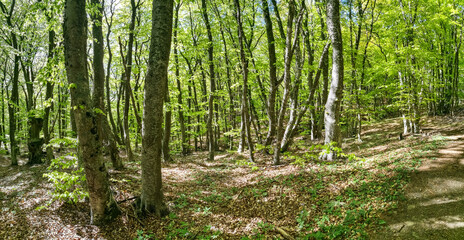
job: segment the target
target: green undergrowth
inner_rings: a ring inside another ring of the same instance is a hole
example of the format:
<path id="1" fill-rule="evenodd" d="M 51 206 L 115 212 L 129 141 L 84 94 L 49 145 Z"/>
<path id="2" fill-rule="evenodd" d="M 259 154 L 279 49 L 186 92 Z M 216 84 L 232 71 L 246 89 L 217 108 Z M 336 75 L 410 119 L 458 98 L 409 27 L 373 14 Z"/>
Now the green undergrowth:
<path id="1" fill-rule="evenodd" d="M 42 175 L 52 184 L 53 189 L 49 193 L 52 198 L 44 205 L 38 207 L 35 209 L 39 210 L 46 208 L 55 201 L 64 202 L 72 204 L 81 201 L 89 197 L 89 195 L 85 184 L 86 180 L 83 167 L 78 165 L 78 157 L 73 151 L 66 154 L 52 159 L 46 173 Z M 72 149 L 75 151 L 77 148 L 77 139 L 67 138 L 61 139 L 53 139 L 49 145 L 60 145 L 68 149 Z"/>

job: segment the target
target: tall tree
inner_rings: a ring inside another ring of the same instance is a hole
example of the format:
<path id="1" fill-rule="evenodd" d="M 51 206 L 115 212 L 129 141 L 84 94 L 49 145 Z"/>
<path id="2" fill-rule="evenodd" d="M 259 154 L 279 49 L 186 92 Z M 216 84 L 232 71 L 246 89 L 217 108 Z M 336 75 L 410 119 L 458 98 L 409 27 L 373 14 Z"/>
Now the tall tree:
<path id="1" fill-rule="evenodd" d="M 339 0 L 328 0 L 327 5 L 327 25 L 329 36 L 333 46 L 332 67 L 332 81 L 325 109 L 325 144 L 330 144 L 335 142 L 337 146 L 341 146 L 341 134 L 339 122 L 340 120 L 340 107 L 343 94 L 344 65 L 343 64 L 343 48 L 342 35 L 340 23 L 340 4 Z M 337 159 L 336 152 L 332 151 L 323 155 L 322 158 L 330 161 Z"/>
<path id="2" fill-rule="evenodd" d="M 53 157 L 53 151 L 52 147 L 48 145 L 50 141 L 51 137 L 49 125 L 50 112 L 52 103 L 51 102 L 53 98 L 53 92 L 54 84 L 52 80 L 47 80 L 46 87 L 46 105 L 44 114 L 43 119 L 44 144 L 47 145 L 46 150 L 46 161 L 49 162 Z M 47 65 L 48 71 L 52 70 L 54 63 L 54 55 L 56 45 L 55 41 L 56 33 L 54 29 L 50 29 L 48 33 L 49 40 L 48 41 L 48 52 Z M 53 19 L 49 10 L 48 12 L 44 6 L 44 10 L 48 23 Z"/>
<path id="3" fill-rule="evenodd" d="M 249 161 L 254 163 L 254 148 L 251 135 L 251 127 L 249 114 L 248 99 L 248 71 L 249 73 L 248 64 L 248 59 L 245 52 L 245 48 L 244 44 L 246 43 L 246 38 L 245 38 L 242 24 L 241 11 L 239 0 L 234 0 L 235 9 L 236 13 L 236 19 L 238 27 L 238 35 L 240 50 L 240 58 L 241 62 L 243 83 L 242 88 L 242 103 L 241 107 L 242 125 L 245 128 L 246 140 L 248 142 L 249 152 Z"/>
<path id="4" fill-rule="evenodd" d="M 119 158 L 119 154 L 113 134 L 113 132 L 107 130 L 110 129 L 107 117 L 107 114 L 105 106 L 105 73 L 103 61 L 104 55 L 103 33 L 102 28 L 102 15 L 104 2 L 99 0 L 92 0 L 92 3 L 97 10 L 91 15 L 92 19 L 93 49 L 93 60 L 92 65 L 94 74 L 93 95 L 93 101 L 95 108 L 99 109 L 96 117 L 99 127 L 98 132 L 102 139 L 107 142 L 108 149 L 113 166 L 116 169 L 122 169 L 123 165 L 121 159 Z"/>
<path id="5" fill-rule="evenodd" d="M 65 62 L 68 81 L 71 87 L 71 102 L 74 113 L 78 136 L 79 146 L 83 162 L 88 187 L 91 212 L 91 223 L 96 224 L 102 224 L 112 219 L 119 214 L 119 209 L 112 195 L 109 185 L 105 163 L 102 153 L 102 141 L 98 129 L 101 129 L 101 124 L 97 119 L 97 115 L 90 95 L 90 91 L 87 67 L 87 56 L 86 52 L 87 40 L 87 18 L 85 6 L 86 0 L 67 0 L 65 4 L 64 23 L 63 27 L 65 56 Z"/>
<path id="6" fill-rule="evenodd" d="M 295 18 L 296 10 L 296 4 L 294 0 L 289 2 L 289 14 L 287 22 L 287 30 L 285 44 L 284 67 L 284 74 L 283 78 L 284 90 L 281 102 L 281 106 L 277 117 L 276 140 L 274 147 L 274 155 L 273 157 L 274 165 L 280 165 L 280 158 L 282 141 L 284 136 L 284 123 L 288 105 L 288 101 L 290 96 L 291 90 L 291 64 L 296 45 L 298 41 L 300 25 L 304 11 L 304 7 L 297 18 Z M 293 28 L 294 20 L 296 20 L 295 32 Z M 292 37 L 293 32 L 295 35 Z"/>
<path id="7" fill-rule="evenodd" d="M 131 18 L 129 28 L 129 36 L 127 53 L 125 59 L 123 59 L 124 69 L 124 84 L 125 88 L 124 92 L 125 94 L 124 98 L 125 102 L 124 109 L 124 134 L 125 144 L 127 155 L 129 161 L 133 161 L 133 154 L 131 146 L 130 132 L 129 123 L 129 115 L 131 96 L 131 84 L 130 82 L 132 70 L 132 57 L 135 34 L 134 33 L 135 25 L 137 10 L 140 4 L 139 2 L 136 4 L 135 0 L 131 0 Z M 136 110 L 134 107 L 134 111 Z M 137 113 L 134 114 L 137 115 Z"/>
<path id="8" fill-rule="evenodd" d="M 10 99 L 8 102 L 9 122 L 10 147 L 11 165 L 18 165 L 17 156 L 19 152 L 18 144 L 16 141 L 16 133 L 17 123 L 16 116 L 18 111 L 19 103 L 19 93 L 18 89 L 19 75 L 20 71 L 19 66 L 20 60 L 18 39 L 15 30 L 11 29 L 10 37 L 11 37 L 10 41 L 12 48 L 16 51 L 14 55 L 14 66 L 12 82 L 12 87 Z M 14 28 L 14 25 L 12 21 L 13 14 L 15 7 L 16 1 L 14 0 L 10 4 L 10 9 L 7 9 L 5 5 L 0 1 L 0 7 L 2 12 L 5 16 L 8 27 Z"/>
<path id="9" fill-rule="evenodd" d="M 148 64 L 148 70 L 145 81 L 144 104 L 142 134 L 142 191 L 138 211 L 143 212 L 153 212 L 160 216 L 168 215 L 168 210 L 163 199 L 162 184 L 161 165 L 162 139 L 163 131 L 162 127 L 163 117 L 163 107 L 168 76 L 167 72 L 171 47 L 171 41 L 173 18 L 173 0 L 153 0 L 152 15 L 152 23 L 150 49 Z"/>
<path id="10" fill-rule="evenodd" d="M 272 22 L 270 16 L 268 0 L 262 0 L 263 9 L 263 13 L 265 21 L 267 40 L 269 60 L 269 79 L 270 85 L 269 94 L 267 102 L 268 108 L 267 106 L 268 121 L 269 127 L 265 143 L 264 145 L 267 146 L 271 145 L 272 142 L 275 135 L 276 121 L 275 105 L 276 99 L 276 95 L 279 83 L 277 79 L 276 53 L 275 45 L 275 41 Z"/>
<path id="11" fill-rule="evenodd" d="M 208 139 L 209 159 L 210 161 L 214 160 L 215 144 L 213 122 L 213 115 L 214 111 L 213 106 L 216 88 L 215 78 L 214 61 L 213 63 L 214 57 L 213 53 L 214 51 L 213 44 L 213 40 L 210 22 L 209 20 L 206 3 L 206 0 L 202 0 L 202 7 L 201 5 L 203 18 L 204 19 L 207 31 L 208 39 L 208 59 L 210 82 L 210 92 L 208 100 L 208 112 L 207 129 Z"/>
<path id="12" fill-rule="evenodd" d="M 181 135 L 181 150 L 183 155 L 186 155 L 189 151 L 188 140 L 186 134 L 184 115 L 183 106 L 183 100 L 182 87 L 180 77 L 179 57 L 178 52 L 178 43 L 179 21 L 179 11 L 183 1 L 179 1 L 176 5 L 175 10 L 174 34 L 173 38 L 174 44 L 174 51 L 173 49 L 174 56 L 175 72 L 176 82 L 177 88 L 179 92 L 177 97 L 179 106 L 178 113 L 180 127 Z"/>

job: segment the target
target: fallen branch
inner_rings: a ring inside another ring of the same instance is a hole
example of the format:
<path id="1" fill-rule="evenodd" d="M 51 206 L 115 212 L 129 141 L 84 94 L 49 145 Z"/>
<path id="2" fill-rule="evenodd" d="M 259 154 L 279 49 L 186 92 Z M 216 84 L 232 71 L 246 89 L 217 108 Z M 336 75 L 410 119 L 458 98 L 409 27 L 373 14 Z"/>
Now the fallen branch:
<path id="1" fill-rule="evenodd" d="M 237 195 L 237 196 L 234 197 L 231 203 L 231 204 L 235 203 L 235 201 L 239 198 L 241 194 L 244 190 L 243 188 Z"/>
<path id="2" fill-rule="evenodd" d="M 132 198 L 127 198 L 123 200 L 121 200 L 117 202 L 118 204 L 133 200 L 137 198 L 138 197 L 130 197 Z"/>
<path id="3" fill-rule="evenodd" d="M 286 231 L 279 227 L 275 226 L 275 230 L 281 234 L 284 238 L 290 240 L 294 240 L 294 238 L 286 232 Z"/>

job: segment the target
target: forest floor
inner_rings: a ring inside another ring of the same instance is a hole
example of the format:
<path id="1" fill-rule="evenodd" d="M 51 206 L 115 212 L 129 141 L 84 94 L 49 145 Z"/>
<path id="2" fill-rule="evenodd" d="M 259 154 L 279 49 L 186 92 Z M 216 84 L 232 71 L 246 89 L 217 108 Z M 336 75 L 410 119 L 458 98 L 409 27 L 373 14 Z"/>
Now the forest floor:
<path id="1" fill-rule="evenodd" d="M 73 204 L 54 202 L 50 205 L 52 186 L 42 174 L 49 172 L 45 165 L 25 166 L 25 158 L 20 159 L 20 166 L 12 167 L 8 156 L 0 156 L 0 239 L 331 239 L 335 238 L 350 239 L 356 238 L 391 239 L 457 239 L 464 234 L 464 166 L 464 117 L 424 117 L 422 123 L 424 131 L 421 135 L 409 136 L 404 140 L 397 139 L 402 128 L 401 119 L 393 119 L 365 126 L 362 144 L 348 138 L 343 145 L 344 150 L 351 155 L 343 162 L 322 162 L 317 159 L 317 149 L 311 146 L 311 142 L 303 137 L 297 139 L 280 166 L 271 166 L 271 156 L 258 153 L 256 165 L 246 162 L 247 156 L 233 152 L 218 152 L 215 161 L 207 161 L 207 152 L 197 152 L 185 157 L 173 155 L 175 162 L 163 164 L 164 194 L 171 213 L 163 219 L 152 216 L 139 219 L 134 216 L 131 201 L 123 201 L 140 194 L 140 162 L 125 162 L 126 169 L 122 171 L 110 171 L 112 187 L 117 201 L 121 201 L 122 215 L 113 222 L 103 227 L 89 225 L 90 217 L 88 204 L 84 202 Z"/>
<path id="2" fill-rule="evenodd" d="M 442 135 L 446 137 L 447 144 L 441 147 L 432 155 L 428 155 L 428 159 L 424 161 L 420 167 L 415 172 L 411 174 L 411 179 L 405 190 L 404 200 L 400 202 L 398 208 L 385 214 L 384 218 L 388 227 L 382 231 L 372 235 L 372 239 L 457 239 L 463 239 L 464 233 L 464 130 L 459 122 L 454 126 L 443 128 L 437 128 L 436 123 L 431 122 L 435 126 L 435 130 L 439 130 Z M 455 121 L 462 121 L 462 119 L 456 119 Z"/>

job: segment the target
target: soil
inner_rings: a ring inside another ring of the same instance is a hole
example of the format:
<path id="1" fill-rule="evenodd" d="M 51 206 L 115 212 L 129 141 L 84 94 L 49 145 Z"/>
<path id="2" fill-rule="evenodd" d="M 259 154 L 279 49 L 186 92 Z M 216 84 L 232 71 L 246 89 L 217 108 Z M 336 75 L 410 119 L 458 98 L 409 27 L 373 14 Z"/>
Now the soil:
<path id="1" fill-rule="evenodd" d="M 439 130 L 442 135 L 445 136 L 447 144 L 439 149 L 433 156 L 429 156 L 417 170 L 411 174 L 411 179 L 405 190 L 404 199 L 399 202 L 398 208 L 387 213 L 383 218 L 386 222 L 386 226 L 383 230 L 371 234 L 371 239 L 457 239 L 464 239 L 464 130 L 461 126 L 463 120 L 460 116 L 459 118 L 448 118 L 448 127 L 440 128 L 440 124 L 432 121 L 427 122 L 429 131 Z"/>

